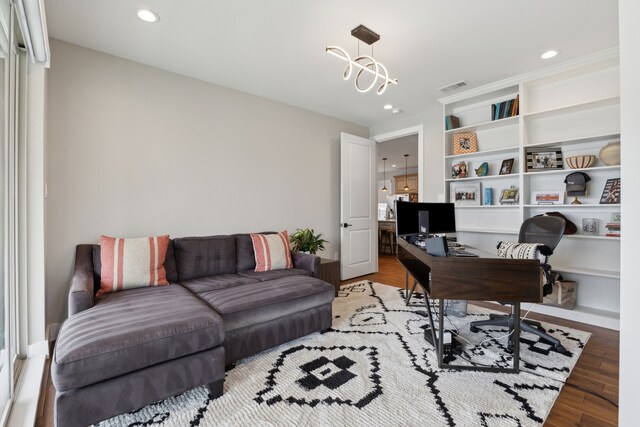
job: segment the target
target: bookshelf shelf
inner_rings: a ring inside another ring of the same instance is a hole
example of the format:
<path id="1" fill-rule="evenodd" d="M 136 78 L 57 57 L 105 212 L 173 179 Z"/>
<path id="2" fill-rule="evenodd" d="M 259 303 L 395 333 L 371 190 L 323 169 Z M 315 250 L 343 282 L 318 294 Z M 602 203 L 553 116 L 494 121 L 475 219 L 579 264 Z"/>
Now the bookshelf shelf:
<path id="1" fill-rule="evenodd" d="M 458 206 L 456 205 L 455 209 L 516 209 L 520 207 L 516 204 L 512 205 L 488 205 L 466 206 Z"/>
<path id="2" fill-rule="evenodd" d="M 607 97 L 585 102 L 576 103 L 563 106 L 541 110 L 529 113 L 522 114 L 523 117 L 527 119 L 532 118 L 538 118 L 546 116 L 550 116 L 569 113 L 585 109 L 590 109 L 612 105 L 620 104 L 620 96 L 615 96 L 613 97 Z"/>
<path id="3" fill-rule="evenodd" d="M 501 175 L 491 175 L 479 177 L 458 178 L 456 179 L 447 179 L 444 181 L 449 182 L 455 182 L 474 181 L 492 179 L 496 179 L 513 178 L 517 179 L 519 174 L 515 174 L 511 173 L 513 174 Z"/>
<path id="4" fill-rule="evenodd" d="M 620 133 L 609 133 L 607 134 L 601 134 L 590 136 L 555 140 L 529 144 L 525 144 L 525 148 L 532 148 L 552 146 L 560 146 L 560 147 L 573 145 L 576 144 L 581 144 L 618 139 L 620 139 Z"/>
<path id="5" fill-rule="evenodd" d="M 576 234 L 572 235 L 566 235 L 562 238 L 577 239 L 606 240 L 615 241 L 619 241 L 620 237 L 609 236 L 601 235 L 587 235 Z"/>
<path id="6" fill-rule="evenodd" d="M 568 169 L 562 169 L 545 171 L 533 172 L 525 172 L 522 174 L 531 176 L 553 174 L 566 174 L 574 172 L 579 172 L 581 171 L 586 172 L 590 172 L 611 171 L 620 170 L 620 164 L 615 166 L 602 166 L 586 168 Z"/>
<path id="7" fill-rule="evenodd" d="M 597 155 L 606 144 L 620 140 L 620 103 L 619 70 L 617 54 L 613 51 L 608 58 L 594 58 L 591 63 L 577 62 L 570 68 L 533 73 L 441 99 L 443 106 L 443 118 L 449 115 L 459 117 L 463 123 L 478 123 L 474 125 L 445 131 L 442 135 L 444 147 L 443 192 L 447 201 L 454 182 L 467 183 L 480 187 L 480 199 L 484 202 L 484 190 L 491 187 L 494 203 L 498 201 L 501 190 L 514 184 L 520 189 L 520 201 L 513 205 L 456 206 L 456 223 L 461 242 L 494 253 L 497 240 L 517 240 L 522 221 L 547 211 L 559 211 L 577 226 L 580 234 L 586 219 L 598 221 L 600 235 L 577 234 L 564 236 L 550 261 L 554 269 L 579 281 L 576 310 L 566 310 L 548 306 L 534 310 L 610 328 L 619 328 L 620 237 L 605 235 L 610 218 L 621 210 L 621 204 L 599 204 L 601 194 L 608 180 L 620 177 L 621 166 L 606 166 L 600 161 L 590 168 L 556 170 L 526 171 L 526 152 L 538 148 L 559 147 L 564 158 L 580 155 Z M 587 173 L 591 178 L 587 196 L 580 198 L 583 204 L 573 205 L 570 197 L 561 205 L 530 205 L 532 192 L 552 190 L 565 191 L 564 176 L 574 172 Z M 468 170 L 478 168 L 483 161 L 488 163 L 490 173 L 499 171 L 504 157 L 514 157 L 513 174 L 451 179 L 451 169 L 459 161 L 469 162 Z M 478 132 L 478 146 L 488 149 L 473 153 L 452 155 L 452 135 L 459 132 Z M 520 115 L 489 122 L 492 106 L 519 96 Z"/>
<path id="8" fill-rule="evenodd" d="M 494 154 L 498 154 L 508 152 L 515 152 L 519 150 L 519 146 L 511 146 L 502 148 L 489 150 L 479 151 L 471 153 L 452 155 L 445 156 L 446 159 L 464 159 L 468 158 L 481 157 Z"/>
<path id="9" fill-rule="evenodd" d="M 559 307 L 541 304 L 530 304 L 526 303 L 521 305 L 523 310 L 530 310 L 537 313 L 564 318 L 575 321 L 580 322 L 600 325 L 607 328 L 614 329 L 619 329 L 620 317 L 619 313 L 617 312 L 579 305 L 576 305 L 573 310 L 566 309 Z"/>
<path id="10" fill-rule="evenodd" d="M 565 273 L 578 274 L 592 276 L 611 278 L 615 278 L 619 279 L 620 275 L 619 271 L 608 270 L 580 267 L 568 266 L 552 265 L 553 270 Z"/>
<path id="11" fill-rule="evenodd" d="M 462 228 L 459 228 L 458 227 L 457 232 L 470 233 L 476 233 L 499 234 L 517 234 L 520 232 L 517 230 L 509 230 L 505 229 L 505 230 L 496 229 L 492 230 L 484 229 Z"/>
<path id="12" fill-rule="evenodd" d="M 447 134 L 466 132 L 474 132 L 482 130 L 486 130 L 499 127 L 511 125 L 518 125 L 518 116 L 513 116 L 507 118 L 479 123 L 474 125 L 462 126 L 458 128 L 443 131 Z"/>
<path id="13" fill-rule="evenodd" d="M 529 204 L 525 204 L 524 207 L 527 208 L 536 208 L 548 210 L 551 208 L 556 209 L 556 208 L 567 209 L 577 209 L 592 208 L 613 209 L 620 210 L 620 204 L 575 204 L 577 205 L 569 204 L 542 205 Z"/>

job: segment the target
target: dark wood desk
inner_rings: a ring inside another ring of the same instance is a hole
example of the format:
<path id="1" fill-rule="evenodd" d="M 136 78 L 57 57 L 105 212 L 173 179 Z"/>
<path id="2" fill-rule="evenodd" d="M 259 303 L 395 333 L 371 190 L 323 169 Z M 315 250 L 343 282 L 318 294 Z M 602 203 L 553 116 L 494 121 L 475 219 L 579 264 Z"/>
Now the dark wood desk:
<path id="1" fill-rule="evenodd" d="M 535 260 L 509 259 L 471 248 L 466 248 L 468 252 L 476 253 L 479 257 L 436 257 L 429 254 L 423 249 L 400 237 L 398 241 L 398 259 L 413 278 L 418 282 L 425 292 L 425 299 L 428 312 L 433 341 L 436 345 L 439 367 L 444 368 L 471 369 L 484 371 L 519 372 L 519 322 L 514 322 L 513 329 L 514 336 L 513 369 L 505 369 L 493 367 L 483 367 L 443 364 L 443 341 L 437 339 L 429 299 L 483 300 L 507 302 L 511 303 L 514 317 L 520 319 L 520 302 L 533 302 L 538 303 L 542 301 L 542 287 L 540 281 L 540 262 Z M 439 337 L 443 335 L 444 304 L 439 304 Z"/>

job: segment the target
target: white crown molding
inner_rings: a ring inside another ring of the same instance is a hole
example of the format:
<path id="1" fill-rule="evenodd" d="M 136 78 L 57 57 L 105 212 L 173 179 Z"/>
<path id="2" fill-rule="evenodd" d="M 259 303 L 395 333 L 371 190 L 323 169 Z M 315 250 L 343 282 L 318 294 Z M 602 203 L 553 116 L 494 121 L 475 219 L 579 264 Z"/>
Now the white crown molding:
<path id="1" fill-rule="evenodd" d="M 468 90 L 463 92 L 438 99 L 439 102 L 444 105 L 477 96 L 508 87 L 517 85 L 521 83 L 553 74 L 589 65 L 606 60 L 615 59 L 619 57 L 619 51 L 618 47 L 614 47 L 578 58 L 558 64 L 512 77 L 489 84 Z"/>

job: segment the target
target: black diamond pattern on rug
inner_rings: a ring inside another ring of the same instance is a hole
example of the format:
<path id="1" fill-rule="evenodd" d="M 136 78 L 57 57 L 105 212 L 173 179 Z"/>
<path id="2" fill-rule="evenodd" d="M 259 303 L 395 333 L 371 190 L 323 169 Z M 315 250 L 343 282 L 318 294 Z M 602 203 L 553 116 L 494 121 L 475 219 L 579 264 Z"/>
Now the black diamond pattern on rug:
<path id="1" fill-rule="evenodd" d="M 332 390 L 336 389 L 357 376 L 347 369 L 356 363 L 344 355 L 332 360 L 322 356 L 312 361 L 306 363 L 299 367 L 304 372 L 308 374 L 296 381 L 299 385 L 308 390 L 312 390 L 321 385 L 322 385 Z"/>
<path id="2" fill-rule="evenodd" d="M 321 403 L 353 406 L 361 408 L 367 405 L 383 392 L 379 373 L 380 367 L 378 350 L 371 346 L 352 347 L 348 346 L 308 346 L 300 345 L 288 349 L 280 354 L 265 380 L 267 387 L 257 392 L 254 401 L 272 406 L 281 402 L 314 407 Z M 290 373 L 296 371 L 303 375 L 294 381 L 298 388 L 289 390 L 286 397 L 274 391 L 288 382 Z M 292 360 L 307 359 L 304 363 L 292 366 Z M 354 378 L 361 379 L 356 384 L 350 385 Z"/>

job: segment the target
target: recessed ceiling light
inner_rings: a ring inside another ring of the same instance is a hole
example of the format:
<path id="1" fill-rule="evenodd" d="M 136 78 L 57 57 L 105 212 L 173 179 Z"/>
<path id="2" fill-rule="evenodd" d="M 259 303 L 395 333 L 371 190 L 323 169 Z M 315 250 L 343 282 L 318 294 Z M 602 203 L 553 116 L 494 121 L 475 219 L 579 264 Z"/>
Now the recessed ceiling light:
<path id="1" fill-rule="evenodd" d="M 558 53 L 558 51 L 554 50 L 550 50 L 546 52 L 545 52 L 541 55 L 541 59 L 549 59 L 555 57 Z"/>
<path id="2" fill-rule="evenodd" d="M 393 164 L 392 167 L 397 167 L 397 165 L 395 164 Z"/>
<path id="3" fill-rule="evenodd" d="M 398 108 L 393 108 L 392 112 L 393 114 L 397 114 L 401 112 L 402 111 Z"/>
<path id="4" fill-rule="evenodd" d="M 393 105 L 391 104 L 387 104 L 383 107 L 385 110 L 389 110 L 393 108 Z"/>
<path id="5" fill-rule="evenodd" d="M 142 20 L 149 23 L 155 23 L 159 21 L 159 17 L 157 14 L 150 10 L 146 9 L 141 9 L 137 11 L 137 16 Z"/>

